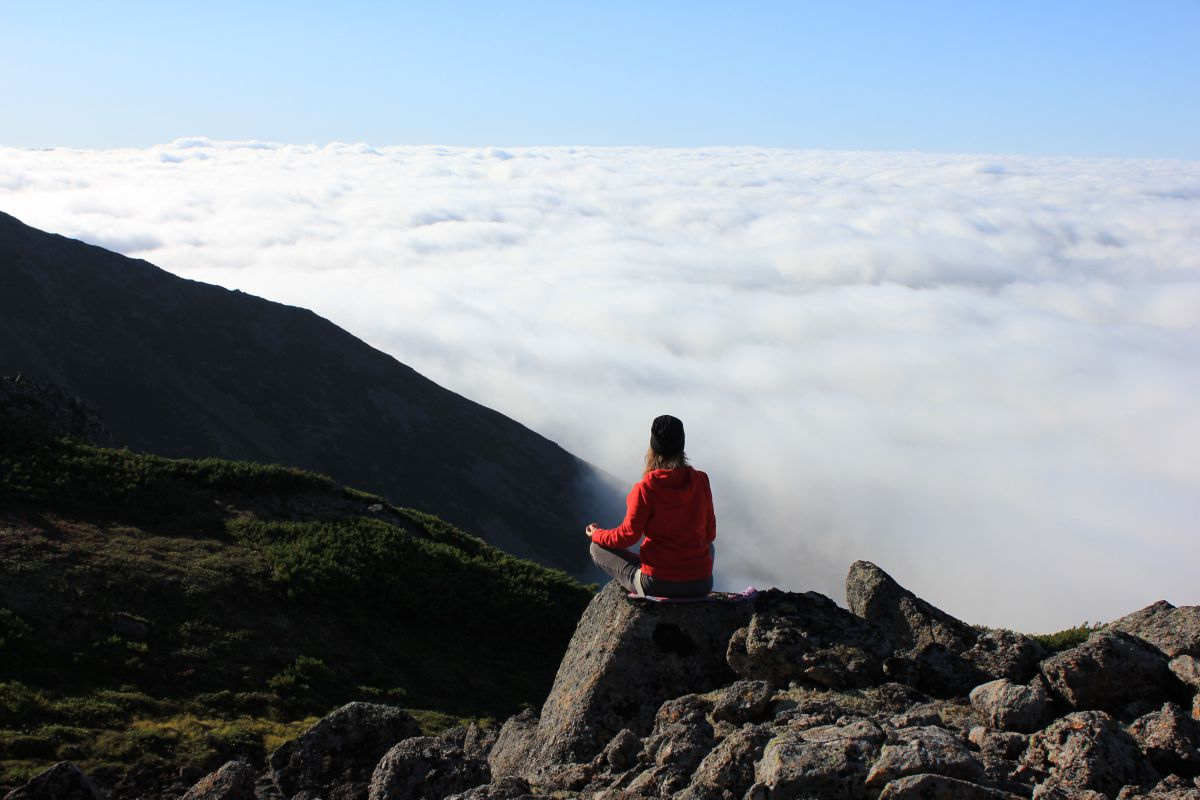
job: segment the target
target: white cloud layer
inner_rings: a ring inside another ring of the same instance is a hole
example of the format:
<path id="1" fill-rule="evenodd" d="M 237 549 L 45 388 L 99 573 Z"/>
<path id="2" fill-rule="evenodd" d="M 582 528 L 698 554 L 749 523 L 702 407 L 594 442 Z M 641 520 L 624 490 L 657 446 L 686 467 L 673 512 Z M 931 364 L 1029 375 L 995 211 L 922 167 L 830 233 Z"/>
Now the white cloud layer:
<path id="1" fill-rule="evenodd" d="M 313 309 L 446 386 L 504 412 L 632 483 L 637 477 L 651 417 L 672 412 L 686 421 L 691 459 L 712 476 L 719 518 L 718 585 L 817 589 L 843 601 L 841 582 L 852 559 L 871 559 L 930 601 L 969 621 L 1039 631 L 1118 616 L 1159 599 L 1200 605 L 1200 412 L 1200 162 L 724 149 L 533 148 L 513 150 L 343 145 L 308 147 L 188 139 L 141 151 L 0 150 L 0 208 L 30 224 L 139 256 L 179 274 Z"/>

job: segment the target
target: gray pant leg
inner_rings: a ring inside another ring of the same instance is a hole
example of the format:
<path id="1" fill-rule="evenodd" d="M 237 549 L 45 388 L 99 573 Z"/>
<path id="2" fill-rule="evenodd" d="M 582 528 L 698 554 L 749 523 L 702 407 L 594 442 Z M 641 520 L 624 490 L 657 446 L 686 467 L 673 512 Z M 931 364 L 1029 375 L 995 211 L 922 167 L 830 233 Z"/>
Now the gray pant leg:
<path id="1" fill-rule="evenodd" d="M 635 573 L 640 567 L 640 558 L 636 554 L 624 549 L 604 547 L 593 542 L 590 547 L 590 554 L 593 561 L 599 568 L 616 580 L 629 592 L 636 592 L 633 583 Z"/>

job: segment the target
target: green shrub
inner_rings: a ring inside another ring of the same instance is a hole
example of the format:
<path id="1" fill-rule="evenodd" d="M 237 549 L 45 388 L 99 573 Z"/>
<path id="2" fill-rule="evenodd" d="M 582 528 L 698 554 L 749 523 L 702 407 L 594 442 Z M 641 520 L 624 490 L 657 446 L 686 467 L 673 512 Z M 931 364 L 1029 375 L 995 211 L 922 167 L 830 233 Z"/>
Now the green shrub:
<path id="1" fill-rule="evenodd" d="M 1043 645 L 1049 652 L 1053 653 L 1072 648 L 1086 641 L 1090 635 L 1104 627 L 1102 623 L 1091 623 L 1085 622 L 1078 626 L 1054 633 L 1033 635 L 1033 638 Z"/>

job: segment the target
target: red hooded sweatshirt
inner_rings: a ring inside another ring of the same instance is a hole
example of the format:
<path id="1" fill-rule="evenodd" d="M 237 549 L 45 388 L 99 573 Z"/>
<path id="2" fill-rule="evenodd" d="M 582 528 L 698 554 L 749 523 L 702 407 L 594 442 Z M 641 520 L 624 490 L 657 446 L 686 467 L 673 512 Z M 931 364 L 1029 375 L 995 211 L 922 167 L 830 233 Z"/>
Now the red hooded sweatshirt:
<path id="1" fill-rule="evenodd" d="M 629 548 L 645 538 L 640 549 L 643 573 L 662 580 L 675 581 L 700 580 L 711 576 L 713 564 L 710 545 L 715 540 L 716 526 L 711 491 L 707 474 L 689 467 L 653 470 L 632 488 L 627 498 L 627 512 L 623 523 L 615 529 L 596 529 L 591 536 L 593 542 L 609 548 Z"/>

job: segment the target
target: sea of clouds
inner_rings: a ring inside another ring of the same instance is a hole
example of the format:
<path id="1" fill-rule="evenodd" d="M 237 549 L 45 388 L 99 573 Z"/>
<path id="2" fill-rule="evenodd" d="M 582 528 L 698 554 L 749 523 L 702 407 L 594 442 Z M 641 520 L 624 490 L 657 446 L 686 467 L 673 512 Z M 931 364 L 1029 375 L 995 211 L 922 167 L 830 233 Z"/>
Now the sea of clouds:
<path id="1" fill-rule="evenodd" d="M 842 580 L 853 559 L 873 560 L 914 591 L 967 621 L 1040 632 L 1115 617 L 1163 598 L 1179 605 L 1200 601 L 1200 162 L 774 150 L 770 149 L 521 148 L 304 146 L 184 139 L 145 150 L 0 150 L 0 209 L 30 224 L 146 259 L 177 274 L 312 309 L 442 384 L 509 415 L 630 483 L 638 478 L 651 418 L 671 412 L 686 422 L 691 460 L 711 475 L 718 511 L 718 585 L 815 589 L 843 601 Z"/>

